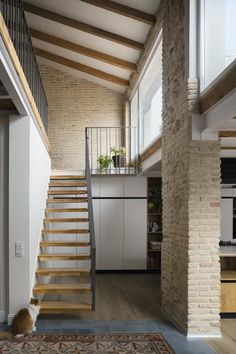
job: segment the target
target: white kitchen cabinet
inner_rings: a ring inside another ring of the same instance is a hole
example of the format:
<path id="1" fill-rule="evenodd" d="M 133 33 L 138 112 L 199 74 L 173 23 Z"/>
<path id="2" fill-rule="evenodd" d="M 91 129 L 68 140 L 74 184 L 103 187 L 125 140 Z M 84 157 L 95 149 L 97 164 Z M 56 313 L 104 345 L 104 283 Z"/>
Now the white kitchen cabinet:
<path id="1" fill-rule="evenodd" d="M 104 176 L 105 177 L 100 177 L 100 196 L 103 197 L 123 197 L 124 189 L 124 181 L 123 177 L 118 177 L 110 176 L 106 177 Z"/>
<path id="2" fill-rule="evenodd" d="M 146 269 L 146 248 L 147 244 L 146 237 L 146 227 L 147 223 L 146 219 L 147 211 L 147 203 L 146 199 L 124 199 L 124 269 Z"/>
<path id="3" fill-rule="evenodd" d="M 226 241 L 232 241 L 233 235 L 233 198 L 221 198 L 221 240 Z"/>
<path id="4" fill-rule="evenodd" d="M 147 192 L 146 177 L 102 176 L 97 177 L 93 177 L 92 182 L 94 217 L 96 241 L 97 270 L 146 269 L 146 250 L 147 200 L 146 201 Z"/>
<path id="5" fill-rule="evenodd" d="M 101 221 L 100 236 L 101 234 L 100 243 L 100 263 L 101 269 L 105 270 L 122 269 L 123 267 L 124 249 L 123 218 L 123 199 L 101 199 Z"/>
<path id="6" fill-rule="evenodd" d="M 124 177 L 124 197 L 147 197 L 147 180 L 145 177 L 139 176 L 134 177 L 128 176 L 126 177 Z"/>

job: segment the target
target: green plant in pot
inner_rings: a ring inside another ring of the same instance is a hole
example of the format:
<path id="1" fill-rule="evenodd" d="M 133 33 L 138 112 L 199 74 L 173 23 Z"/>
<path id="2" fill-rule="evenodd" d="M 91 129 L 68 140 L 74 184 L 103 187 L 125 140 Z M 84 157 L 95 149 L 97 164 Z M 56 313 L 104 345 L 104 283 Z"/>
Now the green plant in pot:
<path id="1" fill-rule="evenodd" d="M 99 167 L 101 172 L 105 172 L 109 167 L 112 161 L 113 160 L 109 157 L 111 156 L 105 155 L 100 155 L 98 159 Z"/>
<path id="2" fill-rule="evenodd" d="M 126 163 L 126 148 L 124 147 L 112 147 L 110 150 L 112 154 L 112 161 L 115 168 L 124 167 L 125 167 Z"/>

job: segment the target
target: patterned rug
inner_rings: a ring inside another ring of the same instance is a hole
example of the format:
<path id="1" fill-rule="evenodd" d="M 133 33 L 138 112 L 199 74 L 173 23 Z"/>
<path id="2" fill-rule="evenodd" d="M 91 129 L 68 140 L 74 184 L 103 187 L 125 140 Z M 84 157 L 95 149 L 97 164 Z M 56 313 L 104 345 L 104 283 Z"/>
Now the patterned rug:
<path id="1" fill-rule="evenodd" d="M 168 344 L 164 337 L 160 334 L 113 334 L 99 335 L 62 334 L 36 334 L 28 334 L 21 338 L 15 338 L 5 341 L 0 341 L 0 354 L 26 354 L 30 353 L 47 354 L 62 353 L 75 354 L 146 354 L 144 353 L 153 354 L 174 354 L 174 352 Z"/>

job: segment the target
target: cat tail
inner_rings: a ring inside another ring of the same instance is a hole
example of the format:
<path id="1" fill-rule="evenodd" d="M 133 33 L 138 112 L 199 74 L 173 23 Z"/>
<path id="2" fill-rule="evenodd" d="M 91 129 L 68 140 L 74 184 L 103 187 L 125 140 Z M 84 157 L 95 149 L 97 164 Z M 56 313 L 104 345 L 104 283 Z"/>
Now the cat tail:
<path id="1" fill-rule="evenodd" d="M 0 332 L 0 341 L 5 340 L 11 339 L 13 337 L 13 333 L 9 331 L 2 331 L 4 332 Z"/>

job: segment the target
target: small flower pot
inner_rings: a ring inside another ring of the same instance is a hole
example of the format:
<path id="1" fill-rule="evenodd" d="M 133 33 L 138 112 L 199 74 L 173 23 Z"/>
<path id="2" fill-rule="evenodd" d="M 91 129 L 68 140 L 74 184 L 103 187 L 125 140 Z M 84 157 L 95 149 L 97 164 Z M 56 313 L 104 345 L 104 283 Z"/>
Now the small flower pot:
<path id="1" fill-rule="evenodd" d="M 113 164 L 115 168 L 125 167 L 126 161 L 126 156 L 122 155 L 114 155 L 113 157 L 112 155 Z"/>

